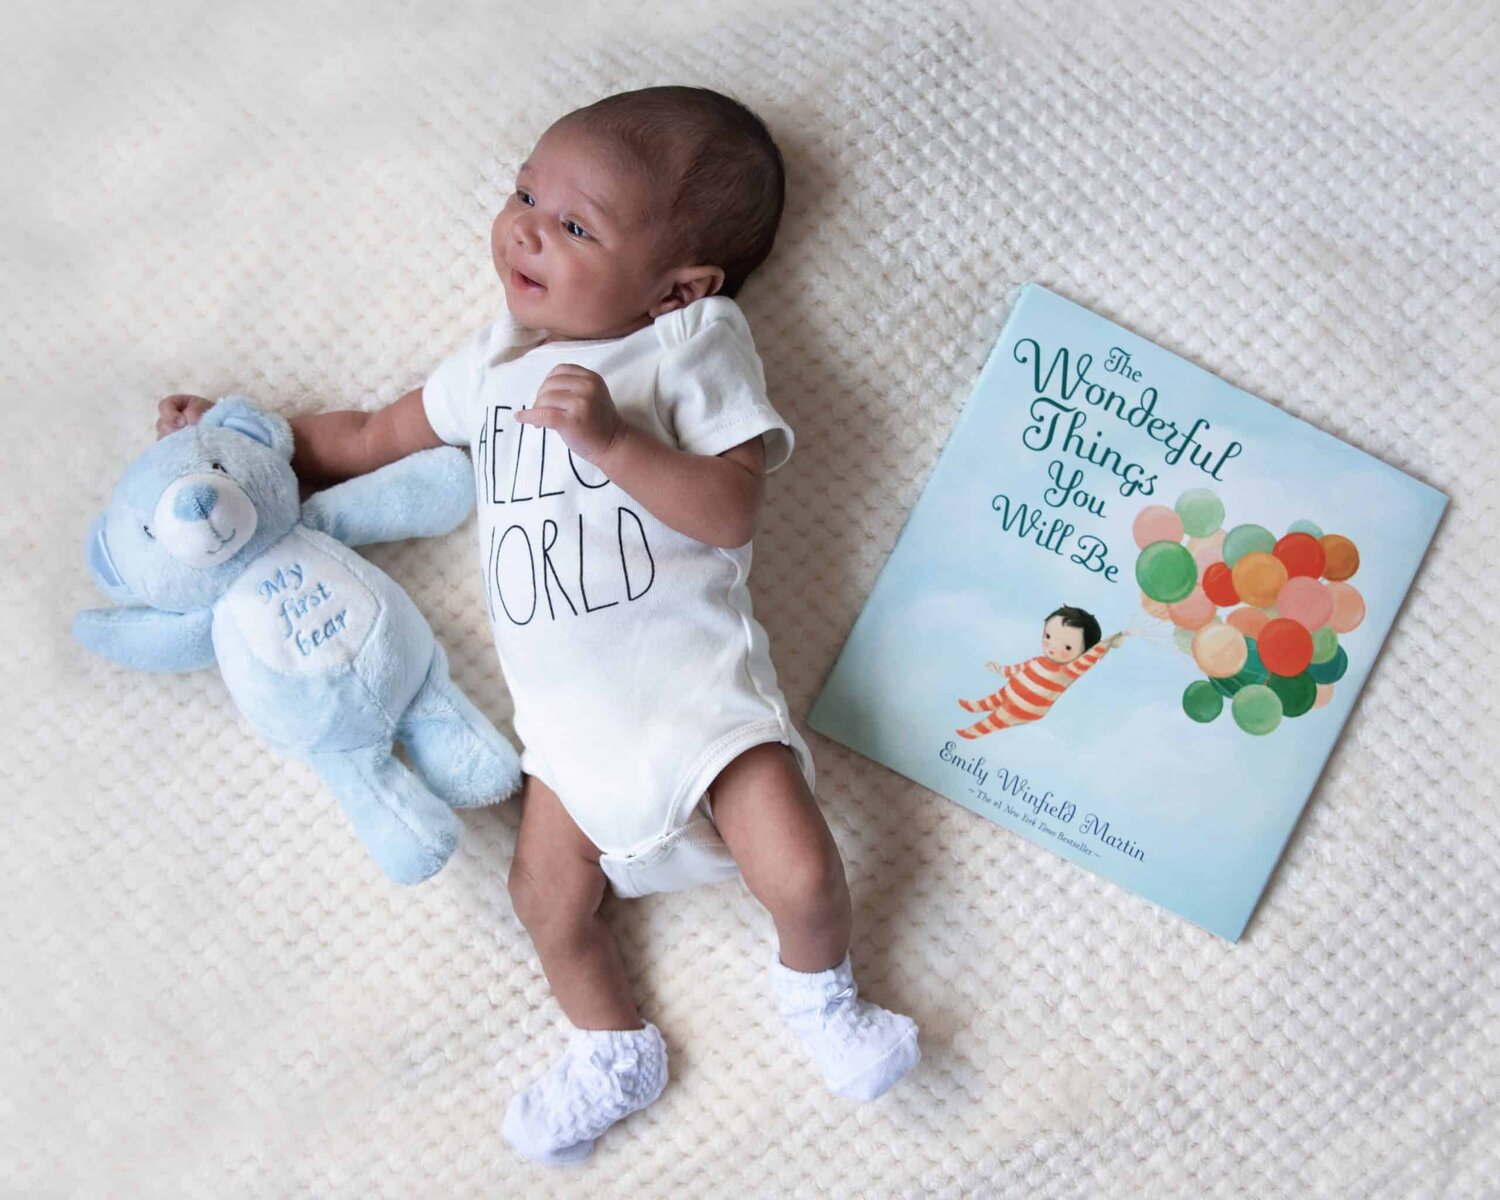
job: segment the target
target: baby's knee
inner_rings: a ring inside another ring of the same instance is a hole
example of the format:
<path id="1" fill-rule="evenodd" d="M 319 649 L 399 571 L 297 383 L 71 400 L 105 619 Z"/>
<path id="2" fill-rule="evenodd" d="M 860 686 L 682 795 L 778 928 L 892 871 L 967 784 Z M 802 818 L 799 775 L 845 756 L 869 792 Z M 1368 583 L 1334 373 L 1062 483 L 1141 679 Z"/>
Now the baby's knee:
<path id="1" fill-rule="evenodd" d="M 835 914 L 848 908 L 850 900 L 842 862 L 835 848 L 809 846 L 785 855 L 760 883 L 758 898 L 773 915 L 809 916 L 816 914 Z"/>
<path id="2" fill-rule="evenodd" d="M 603 896 L 604 877 L 599 867 L 580 858 L 551 857 L 544 862 L 534 861 L 532 857 L 518 852 L 512 863 L 508 880 L 508 889 L 517 918 L 534 939 L 566 932 L 579 927 L 597 911 Z"/>

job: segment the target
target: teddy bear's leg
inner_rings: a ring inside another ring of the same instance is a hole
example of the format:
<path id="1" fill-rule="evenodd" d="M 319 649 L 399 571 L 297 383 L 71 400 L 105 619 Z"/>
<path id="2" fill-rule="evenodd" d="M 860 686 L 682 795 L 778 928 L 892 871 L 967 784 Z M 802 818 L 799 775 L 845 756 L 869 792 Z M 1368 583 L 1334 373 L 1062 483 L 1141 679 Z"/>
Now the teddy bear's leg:
<path id="1" fill-rule="evenodd" d="M 389 743 L 346 751 L 313 753 L 308 760 L 337 799 L 376 863 L 393 882 L 416 884 L 436 873 L 448 860 L 457 844 L 462 825 L 451 809 L 429 791 L 415 775 L 393 757 Z"/>
<path id="2" fill-rule="evenodd" d="M 522 782 L 519 762 L 513 747 L 450 679 L 446 654 L 437 645 L 425 683 L 398 722 L 396 736 L 405 746 L 409 760 L 436 794 L 455 807 L 464 808 L 491 804 L 513 795 Z"/>

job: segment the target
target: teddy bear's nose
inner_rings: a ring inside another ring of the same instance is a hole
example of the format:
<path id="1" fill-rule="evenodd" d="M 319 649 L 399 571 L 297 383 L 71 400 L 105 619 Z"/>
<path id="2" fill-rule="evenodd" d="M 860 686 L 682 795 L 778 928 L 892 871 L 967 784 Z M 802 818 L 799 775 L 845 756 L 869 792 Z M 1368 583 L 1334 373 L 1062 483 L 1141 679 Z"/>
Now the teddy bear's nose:
<path id="1" fill-rule="evenodd" d="M 214 508 L 219 494 L 211 484 L 205 482 L 192 484 L 181 489 L 173 504 L 173 514 L 179 519 L 186 521 L 206 520 Z"/>

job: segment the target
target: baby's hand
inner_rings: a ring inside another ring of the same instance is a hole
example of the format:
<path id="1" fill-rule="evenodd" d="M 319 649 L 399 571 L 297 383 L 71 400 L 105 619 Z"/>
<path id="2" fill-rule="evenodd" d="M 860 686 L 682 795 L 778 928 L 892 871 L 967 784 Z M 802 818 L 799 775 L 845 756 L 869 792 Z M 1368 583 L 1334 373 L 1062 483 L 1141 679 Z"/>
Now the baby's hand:
<path id="1" fill-rule="evenodd" d="M 988 661 L 985 665 L 988 670 L 998 674 L 1003 674 L 1003 667 L 999 664 L 993 661 Z"/>
<path id="2" fill-rule="evenodd" d="M 1126 631 L 1119 631 L 1112 635 L 1108 640 L 1108 647 L 1117 649 L 1122 645 L 1126 635 Z"/>
<path id="3" fill-rule="evenodd" d="M 159 439 L 189 425 L 198 423 L 206 412 L 213 406 L 213 402 L 205 398 L 188 394 L 173 394 L 159 402 L 156 434 Z"/>
<path id="4" fill-rule="evenodd" d="M 596 463 L 627 429 L 614 404 L 604 380 L 596 373 L 576 364 L 560 364 L 547 375 L 531 407 L 514 413 L 517 422 L 556 430 L 570 449 L 591 463 Z"/>

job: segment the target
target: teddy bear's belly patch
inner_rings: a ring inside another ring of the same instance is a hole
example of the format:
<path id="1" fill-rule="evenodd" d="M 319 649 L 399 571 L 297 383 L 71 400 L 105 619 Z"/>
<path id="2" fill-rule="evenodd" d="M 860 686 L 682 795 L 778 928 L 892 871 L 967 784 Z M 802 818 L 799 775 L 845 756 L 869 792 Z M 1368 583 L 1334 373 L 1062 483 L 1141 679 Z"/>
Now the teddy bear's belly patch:
<path id="1" fill-rule="evenodd" d="M 305 675 L 325 672 L 347 665 L 363 647 L 380 609 L 374 593 L 343 563 L 296 532 L 250 563 L 221 601 L 221 614 L 229 618 L 256 658 L 278 673 Z"/>

